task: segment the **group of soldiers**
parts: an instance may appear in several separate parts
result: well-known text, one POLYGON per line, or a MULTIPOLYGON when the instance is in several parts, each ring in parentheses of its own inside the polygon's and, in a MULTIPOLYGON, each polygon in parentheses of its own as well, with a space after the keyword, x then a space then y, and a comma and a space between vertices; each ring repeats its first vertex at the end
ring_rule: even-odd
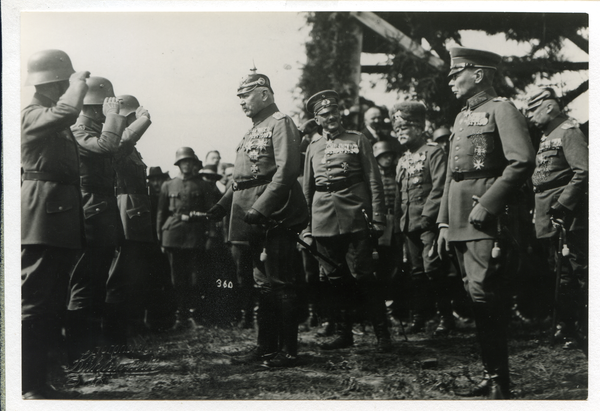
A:
POLYGON ((226 260, 235 273, 235 312, 244 312, 244 324, 253 321, 255 289, 258 299, 256 348, 230 360, 236 364, 258 364, 266 368, 291 367, 298 363, 298 324, 302 321, 307 291, 312 308, 328 326, 322 350, 340 350, 354 345, 354 323, 368 320, 376 338, 376 352, 391 352, 390 318, 404 301, 394 280, 404 268, 410 280, 410 295, 406 296, 411 315, 406 332, 422 332, 433 305, 440 316, 435 335, 447 335, 455 326, 450 289, 459 272, 470 300, 484 369, 483 380, 463 395, 510 398, 507 340, 510 295, 508 285, 515 213, 530 186, 535 194, 535 231, 549 260, 560 263, 557 339, 587 341, 587 221, 588 139, 565 113, 553 88, 537 87, 528 97, 527 118, 544 133, 536 156, 525 117, 509 100, 497 96, 491 84, 501 56, 487 51, 459 47, 451 49, 450 88, 465 105, 451 129, 438 128, 430 141, 426 129, 427 106, 414 100, 397 103, 389 113, 394 137, 382 132, 383 112, 374 106, 365 113, 365 129, 358 133, 343 126, 343 102, 335 90, 323 90, 306 100, 306 110, 314 117, 298 128, 290 117, 278 111, 270 78, 255 71, 242 80, 237 91, 242 111, 253 123, 238 145, 231 178, 225 185, 214 168, 205 169, 192 149, 184 146, 175 153, 180 175, 172 179, 156 167, 148 173, 135 144, 151 124, 150 115, 132 95, 116 96, 109 80, 73 70, 69 57, 60 50, 45 50, 29 58, 27 84, 37 87, 34 100, 22 113, 22 298, 23 394, 25 398, 51 398, 54 394, 45 381, 49 336, 61 326, 60 309, 68 301, 65 325, 70 362, 99 344, 127 346, 128 327, 141 327, 149 320, 148 279, 168 267, 171 279, 157 293, 173 291, 177 314, 175 330, 191 323, 203 288, 211 288, 226 260), (367 316, 357 319, 356 307, 367 316), (570 251, 557 250, 559 243, 570 251))

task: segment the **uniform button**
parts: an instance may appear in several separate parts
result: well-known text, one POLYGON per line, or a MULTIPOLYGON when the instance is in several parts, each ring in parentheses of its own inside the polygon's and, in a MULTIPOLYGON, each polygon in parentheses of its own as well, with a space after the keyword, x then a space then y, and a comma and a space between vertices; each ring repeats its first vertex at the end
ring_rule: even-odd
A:
POLYGON ((463 131, 465 129, 461 128, 460 127, 459 131, 463 131))
POLYGON ((330 164, 330 161, 328 159, 327 164, 330 164))
POLYGON ((458 171, 459 169, 458 165, 457 167, 456 165, 455 170, 458 171))
POLYGON ((459 146, 456 146, 455 150, 457 151, 461 148, 459 146))
POLYGON ((63 208, 64 207, 60 206, 59 205, 58 210, 63 210, 63 208))
POLYGON ((138 212, 137 215, 141 215, 141 212, 138 212))
POLYGON ((328 178, 329 179, 331 179, 333 177, 329 175, 328 178))
POLYGON ((459 141, 460 141, 461 137, 457 137, 456 140, 459 141))
POLYGON ((331 171, 331 169, 329 168, 327 168, 327 171, 331 171))
POLYGON ((101 210, 98 208, 97 208, 94 210, 98 212, 101 210))
POLYGON ((460 157, 456 156, 454 158, 455 160, 459 160, 457 159, 460 157))

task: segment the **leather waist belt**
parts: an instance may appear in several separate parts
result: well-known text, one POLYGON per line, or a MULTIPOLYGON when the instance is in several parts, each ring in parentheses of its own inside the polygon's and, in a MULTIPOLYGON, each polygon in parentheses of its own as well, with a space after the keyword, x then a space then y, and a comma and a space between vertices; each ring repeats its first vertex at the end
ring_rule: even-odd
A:
POLYGON ((330 183, 323 185, 317 185, 314 189, 318 192, 334 192, 342 190, 349 187, 353 185, 364 181, 363 176, 357 175, 358 176, 349 177, 342 180, 330 183))
POLYGON ((145 189, 137 188, 133 188, 117 187, 115 190, 116 195, 131 194, 142 194, 149 195, 149 188, 143 188, 145 189))
POLYGON ((455 181, 459 182, 459 181, 475 179, 497 177, 502 175, 503 169, 498 169, 494 170, 486 170, 467 172, 452 172, 452 179, 455 181))
POLYGON ((25 171, 22 176, 22 180, 47 181, 55 182, 60 184, 69 185, 79 186, 79 175, 75 178, 70 180, 64 176, 56 174, 45 172, 29 171, 25 171))
POLYGON ((89 185, 85 185, 81 184, 81 190, 85 192, 102 195, 107 196, 115 196, 115 191, 114 187, 105 187, 89 185))
POLYGON ((269 184, 272 180, 264 179, 258 179, 257 177, 257 179, 235 182, 232 185, 233 192, 234 191, 239 191, 263 185, 269 184))
POLYGON ((571 181, 571 177, 566 177, 568 178, 562 178, 558 180, 552 181, 542 184, 533 187, 534 194, 535 193, 541 193, 548 190, 560 187, 565 186, 571 181))

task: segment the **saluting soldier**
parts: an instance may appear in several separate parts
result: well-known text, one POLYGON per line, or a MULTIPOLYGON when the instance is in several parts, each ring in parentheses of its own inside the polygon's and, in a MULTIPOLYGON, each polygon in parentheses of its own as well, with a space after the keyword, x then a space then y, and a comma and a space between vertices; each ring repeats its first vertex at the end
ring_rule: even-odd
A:
POLYGON ((562 270, 558 306, 559 323, 555 338, 563 341, 566 347, 574 346, 579 339, 578 331, 582 333, 584 351, 587 352, 587 343, 588 227, 588 170, 589 152, 587 139, 575 121, 569 118, 562 110, 561 103, 552 87, 537 87, 529 94, 527 110, 529 120, 544 132, 542 137, 536 158, 536 166, 532 178, 535 195, 535 224, 537 238, 542 239, 549 252, 550 259, 554 260, 557 251, 557 241, 558 231, 551 219, 562 222, 566 230, 566 242, 570 251, 568 258, 570 266, 562 270))
POLYGON ((119 104, 119 114, 126 118, 127 126, 121 138, 119 151, 114 166, 116 177, 116 190, 117 202, 125 237, 116 254, 111 267, 107 284, 105 334, 111 345, 125 346, 127 342, 127 326, 131 324, 133 333, 141 333, 143 322, 143 299, 146 295, 146 286, 149 280, 145 277, 150 269, 150 256, 158 251, 152 228, 150 199, 146 182, 146 166, 135 146, 151 124, 150 116, 147 110, 142 107, 134 96, 128 95, 118 96, 119 104))
POLYGON ((201 275, 202 270, 200 265, 206 240, 207 220, 198 214, 205 213, 210 207, 210 199, 207 194, 211 188, 209 183, 205 181, 194 173, 194 168, 199 166, 200 162, 192 149, 188 147, 182 147, 177 150, 175 165, 179 167, 181 174, 162 184, 157 213, 157 228, 159 241, 168 255, 171 268, 171 279, 176 292, 178 306, 177 319, 173 329, 176 330, 193 325, 192 316, 192 311, 198 303, 195 292, 194 275, 201 275))
POLYGON ((399 218, 401 230, 404 234, 407 247, 412 287, 412 319, 406 331, 410 333, 422 331, 431 307, 435 301, 440 314, 440 322, 435 334, 445 334, 454 327, 451 304, 447 292, 447 274, 443 268, 437 252, 432 252, 437 235, 436 222, 438 215, 446 178, 446 156, 440 145, 427 142, 425 131, 426 107, 421 102, 407 101, 394 106, 392 110, 393 126, 400 143, 406 150, 398 162, 396 202, 396 214, 399 218))
POLYGON ((69 127, 74 124, 83 105, 83 100, 88 88, 86 81, 90 74, 86 71, 75 72, 68 55, 60 50, 46 50, 33 54, 28 60, 26 85, 35 86, 36 91, 31 103, 22 111, 21 124, 21 166, 23 170, 21 192, 21 259, 22 283, 21 287, 22 309, 22 391, 24 399, 41 399, 54 397, 53 392, 46 384, 48 346, 51 339, 56 336, 61 325, 59 319, 66 297, 69 271, 76 260, 78 250, 82 247, 83 228, 81 220, 81 199, 79 191, 79 167, 78 146, 69 127))
POLYGON ((379 293, 373 269, 372 253, 374 244, 370 235, 369 221, 365 218, 364 213, 371 219, 375 237, 380 237, 385 227, 385 211, 383 186, 377 163, 373 155, 372 146, 364 135, 358 132, 346 130, 342 127, 339 107, 340 99, 338 93, 332 90, 326 90, 313 95, 306 103, 307 111, 313 114, 323 133, 315 135, 307 149, 304 173, 303 188, 311 215, 310 224, 303 235, 310 244, 314 236, 319 251, 337 264, 338 268, 321 263, 321 269, 332 285, 332 296, 337 306, 338 326, 336 338, 321 345, 322 349, 337 349, 353 346, 351 309, 359 292, 366 301, 368 312, 378 341, 377 350, 388 351, 392 348, 387 323, 384 300, 379 293))
POLYGON ((510 394, 507 337, 508 312, 505 291, 506 279, 504 269, 506 250, 502 254, 494 244, 501 245, 499 221, 511 199, 533 171, 534 155, 524 116, 506 99, 498 97, 492 86, 492 81, 501 57, 497 54, 487 51, 457 47, 450 50, 452 61, 449 84, 457 98, 465 101, 465 106, 456 118, 450 142, 447 177, 438 220, 440 231, 438 241, 438 251, 440 255, 452 245, 461 270, 465 287, 471 297, 484 369, 484 378, 479 385, 465 395, 481 395, 488 394, 490 398, 508 398, 510 394))
POLYGON ((300 169, 300 137, 296 126, 290 117, 280 112, 275 102, 270 80, 266 75, 253 72, 242 81, 237 91, 241 107, 247 117, 252 119, 253 126, 244 136, 238 146, 232 185, 217 204, 211 210, 211 219, 221 219, 231 209, 229 239, 233 244, 248 243, 254 267, 254 279, 259 288, 258 341, 256 349, 245 355, 231 359, 235 363, 261 362, 264 367, 290 367, 297 363, 298 303, 297 287, 298 283, 295 240, 293 236, 305 227, 308 213, 300 185, 297 180, 300 169))
POLYGON ((68 313, 68 340, 70 344, 70 360, 74 361, 84 352, 101 343, 101 320, 105 312, 104 308, 108 275, 116 248, 123 239, 123 231, 114 190, 114 170, 113 165, 123 133, 127 125, 126 118, 119 114, 119 104, 115 96, 112 84, 108 79, 101 77, 91 77, 88 81, 89 88, 84 100, 84 107, 72 130, 79 146, 80 156, 80 186, 82 195, 86 246, 71 274, 68 313))

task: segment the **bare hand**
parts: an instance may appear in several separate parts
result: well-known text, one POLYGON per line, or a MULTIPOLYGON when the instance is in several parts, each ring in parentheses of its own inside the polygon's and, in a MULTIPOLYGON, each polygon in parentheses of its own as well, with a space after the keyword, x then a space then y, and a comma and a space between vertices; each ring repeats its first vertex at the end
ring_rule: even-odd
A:
POLYGON ((79 81, 84 81, 91 76, 89 71, 79 71, 81 72, 76 72, 71 75, 69 79, 70 82, 76 81, 81 80, 79 81))
POLYGON ((481 204, 477 203, 470 213, 469 217, 469 221, 476 229, 480 230, 485 224, 491 220, 492 216, 481 204))
POLYGON ((136 119, 139 119, 142 115, 150 120, 150 116, 148 110, 147 110, 142 106, 141 106, 137 108, 135 113, 136 115, 136 119))
POLYGON ((120 106, 119 102, 116 97, 106 97, 103 104, 103 113, 106 117, 110 114, 118 114, 119 112, 120 106))
POLYGON ((450 252, 450 248, 448 240, 448 228, 446 227, 442 227, 441 229, 440 227, 437 243, 437 252, 441 259, 445 255, 450 252))
POLYGON ((312 248, 314 243, 314 238, 311 236, 306 236, 305 238, 304 236, 304 241, 308 246, 312 248))

